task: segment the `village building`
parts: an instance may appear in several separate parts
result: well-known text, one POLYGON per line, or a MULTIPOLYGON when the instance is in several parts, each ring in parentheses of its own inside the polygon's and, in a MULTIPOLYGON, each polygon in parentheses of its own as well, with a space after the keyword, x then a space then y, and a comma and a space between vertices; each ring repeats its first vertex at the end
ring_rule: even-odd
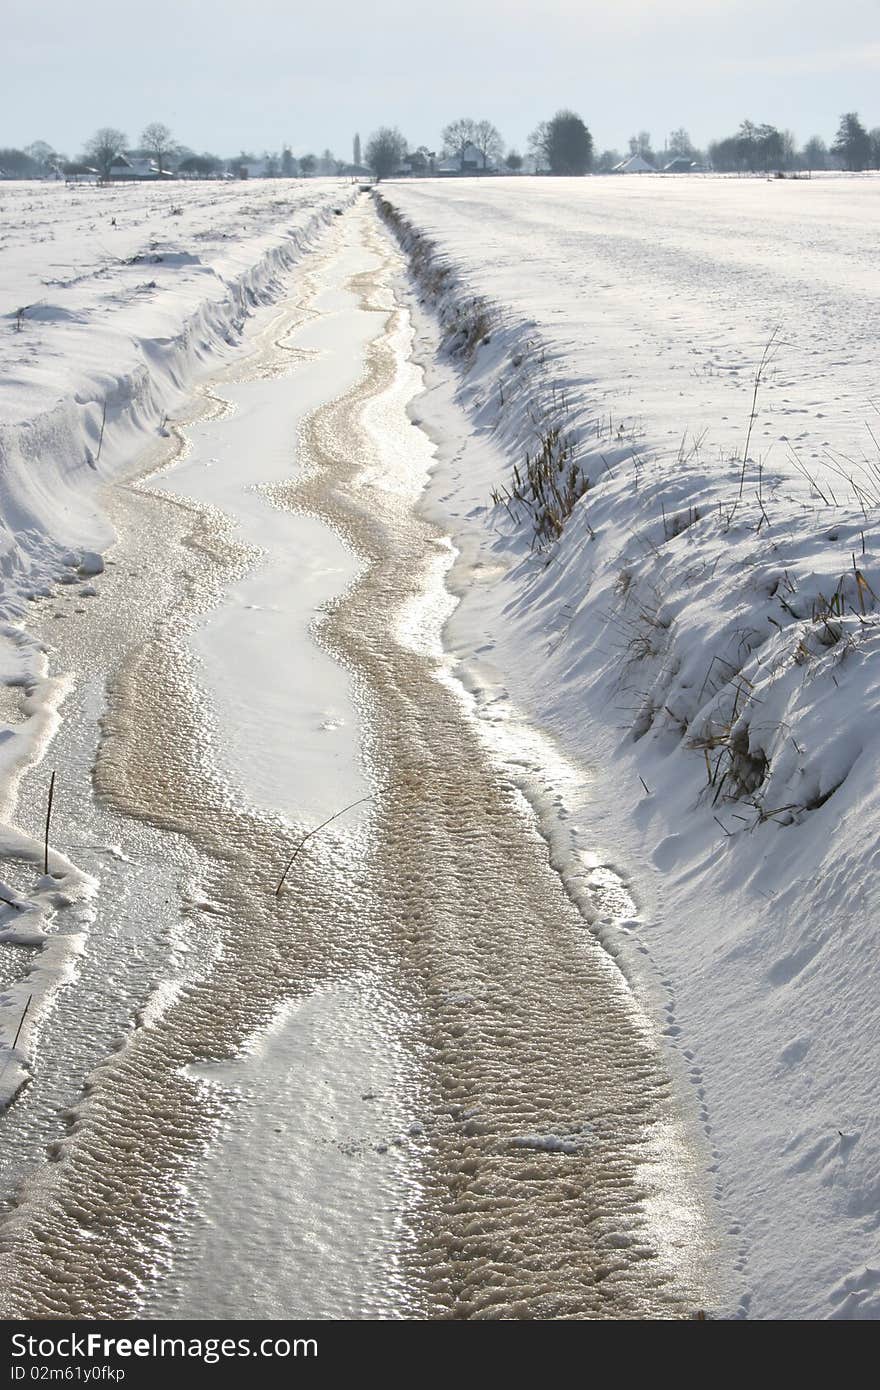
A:
POLYGON ((704 166, 684 156, 679 156, 674 158, 663 166, 662 173, 689 173, 704 172, 704 166))
POLYGON ((496 172, 496 166, 484 156, 482 152, 473 144, 467 144, 461 152, 446 157, 436 164, 436 173, 442 175, 477 174, 481 173, 496 172))
POLYGON ((630 156, 615 166, 612 172, 625 174, 634 173, 656 173, 657 171, 655 167, 643 158, 640 154, 637 153, 630 156))
POLYGON ((165 170, 160 174, 158 166, 154 160, 146 156, 128 155, 121 153, 114 160, 110 168, 109 177, 111 181, 152 181, 173 177, 170 171, 165 170))

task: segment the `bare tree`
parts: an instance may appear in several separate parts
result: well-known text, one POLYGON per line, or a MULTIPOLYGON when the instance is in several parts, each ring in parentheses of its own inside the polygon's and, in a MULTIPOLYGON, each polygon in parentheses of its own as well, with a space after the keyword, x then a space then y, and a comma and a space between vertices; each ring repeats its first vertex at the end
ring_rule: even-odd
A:
POLYGON ((372 134, 368 140, 365 152, 366 163, 372 170, 378 181, 395 173, 405 156, 407 147, 406 140, 397 128, 383 127, 372 134))
POLYGON ((504 148, 504 143, 499 131, 492 123, 486 120, 482 120, 474 123, 474 133, 473 144, 482 156, 484 170, 490 164, 497 165, 501 160, 504 148))
POLYGON ((823 170, 827 168, 828 152, 825 141, 820 136, 813 136, 805 143, 802 153, 802 160, 807 170, 823 170))
POLYGON ((793 169, 797 166, 798 158, 797 138, 794 132, 787 129, 782 132, 782 167, 785 169, 793 169))
POLYGON ((37 140, 26 147, 24 152, 39 168, 41 173, 47 173, 56 168, 62 157, 57 154, 52 147, 45 141, 37 140))
POLYGON ((84 152, 86 159, 95 165, 102 181, 109 180, 114 163, 124 151, 126 140, 125 134, 118 129, 107 127, 98 130, 86 144, 84 152))
POLYGON ((545 121, 539 123, 529 137, 528 149, 537 170, 549 167, 549 154, 550 134, 549 123, 545 121))
POLYGON ((456 156, 461 164, 464 158, 465 153, 469 145, 476 145, 477 129, 477 124, 472 118, 462 118, 450 123, 444 128, 442 137, 444 146, 450 155, 456 156))
POLYGON ((639 157, 652 164, 656 163, 656 157, 651 144, 651 137, 649 132, 643 130, 630 137, 629 142, 630 155, 639 157))
POLYGON ((699 158, 700 153, 693 144, 688 132, 684 127, 680 127, 669 134, 667 145, 667 152, 671 158, 683 158, 693 161, 699 158))
POLYGON ((735 135, 713 143, 708 147, 713 168, 720 172, 769 172, 782 169, 786 159, 786 145, 783 133, 770 124, 756 125, 749 120, 744 120, 735 135))
POLYGON ((355 166, 361 166, 361 142, 359 134, 356 133, 354 137, 353 146, 353 162, 355 166))
POLYGON ((154 122, 147 125, 142 133, 141 140, 143 147, 154 157, 160 176, 165 170, 169 160, 176 150, 176 144, 168 127, 160 122, 154 122))

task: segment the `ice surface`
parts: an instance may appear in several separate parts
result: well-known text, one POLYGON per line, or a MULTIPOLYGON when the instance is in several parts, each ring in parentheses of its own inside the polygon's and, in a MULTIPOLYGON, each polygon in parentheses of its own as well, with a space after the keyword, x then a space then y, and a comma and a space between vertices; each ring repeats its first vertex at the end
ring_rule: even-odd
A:
MULTIPOLYGON (((185 427, 188 447, 180 462, 160 477, 161 488, 215 509, 233 525, 232 537, 252 549, 255 560, 220 603, 213 606, 192 636, 192 646, 200 661, 200 679, 213 707, 220 766, 252 804, 282 816, 319 822, 367 794, 369 789, 359 769, 360 724, 345 673, 312 636, 324 603, 345 589, 359 571, 357 556, 317 519, 276 506, 271 487, 298 476, 302 468, 298 435, 303 421, 318 404, 347 390, 360 375, 364 343, 377 332, 375 316, 359 310, 354 297, 332 289, 316 296, 304 321, 281 336, 284 353, 307 354, 284 374, 224 382, 214 388, 231 407, 218 418, 185 427)), ((355 250, 341 255, 337 274, 343 280, 369 266, 369 256, 355 250)))
POLYGON ((307 1000, 286 1008, 239 1061, 199 1068, 203 1084, 219 1088, 232 1102, 231 1122, 215 1143, 190 1190, 199 1215, 165 1282, 151 1295, 142 1315, 163 1318, 382 1318, 406 1316, 407 1292, 400 1265, 400 1244, 408 1194, 415 1189, 421 1124, 412 1118, 419 1096, 403 1040, 408 1023, 387 987, 368 977, 314 992, 307 1000))

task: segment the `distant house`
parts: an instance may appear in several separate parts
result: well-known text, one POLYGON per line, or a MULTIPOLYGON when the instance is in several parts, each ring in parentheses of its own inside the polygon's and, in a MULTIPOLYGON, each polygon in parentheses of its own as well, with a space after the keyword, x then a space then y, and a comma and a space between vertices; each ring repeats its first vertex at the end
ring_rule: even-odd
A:
POLYGON ((121 152, 114 160, 110 168, 109 176, 111 181, 152 181, 174 177, 169 171, 165 170, 160 174, 156 161, 144 156, 127 155, 121 152))
POLYGON ((109 168, 109 179, 126 179, 134 176, 134 172, 130 161, 124 153, 120 153, 113 160, 109 168))
POLYGON ((480 150, 472 144, 468 144, 462 152, 447 157, 436 165, 436 173, 441 174, 475 174, 495 171, 495 165, 486 159, 480 150))
POLYGON ((408 176, 433 176, 437 171, 436 153, 422 146, 414 150, 409 151, 395 172, 399 175, 408 176))
POLYGON ((612 172, 625 174, 636 173, 656 173, 657 169, 637 153, 632 155, 614 167, 612 172))
POLYGON ((684 156, 680 156, 674 158, 663 166, 662 173, 691 173, 704 172, 704 167, 696 162, 684 156))

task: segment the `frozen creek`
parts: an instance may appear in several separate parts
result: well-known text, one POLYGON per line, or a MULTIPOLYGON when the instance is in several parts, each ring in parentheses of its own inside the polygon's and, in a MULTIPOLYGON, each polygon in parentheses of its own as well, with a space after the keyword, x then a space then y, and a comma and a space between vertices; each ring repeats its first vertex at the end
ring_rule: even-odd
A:
POLYGON ((406 411, 420 388, 406 311, 394 299, 400 261, 365 199, 340 218, 297 277, 290 301, 259 336, 239 380, 217 378, 160 472, 113 502, 121 540, 99 614, 88 614, 54 645, 73 670, 75 690, 56 752, 78 781, 76 838, 91 846, 102 888, 80 974, 45 1023, 39 1075, 0 1124, 8 1207, 0 1232, 0 1283, 4 1316, 555 1318, 684 1317, 715 1304, 714 1245, 697 1155, 691 1153, 654 1027, 564 889, 534 815, 444 660, 439 634, 452 605, 442 581, 452 555, 444 533, 418 511, 434 450, 406 411), (360 803, 307 843, 278 896, 275 889, 300 834, 353 801, 360 803), (123 847, 105 865, 100 845, 123 847))

